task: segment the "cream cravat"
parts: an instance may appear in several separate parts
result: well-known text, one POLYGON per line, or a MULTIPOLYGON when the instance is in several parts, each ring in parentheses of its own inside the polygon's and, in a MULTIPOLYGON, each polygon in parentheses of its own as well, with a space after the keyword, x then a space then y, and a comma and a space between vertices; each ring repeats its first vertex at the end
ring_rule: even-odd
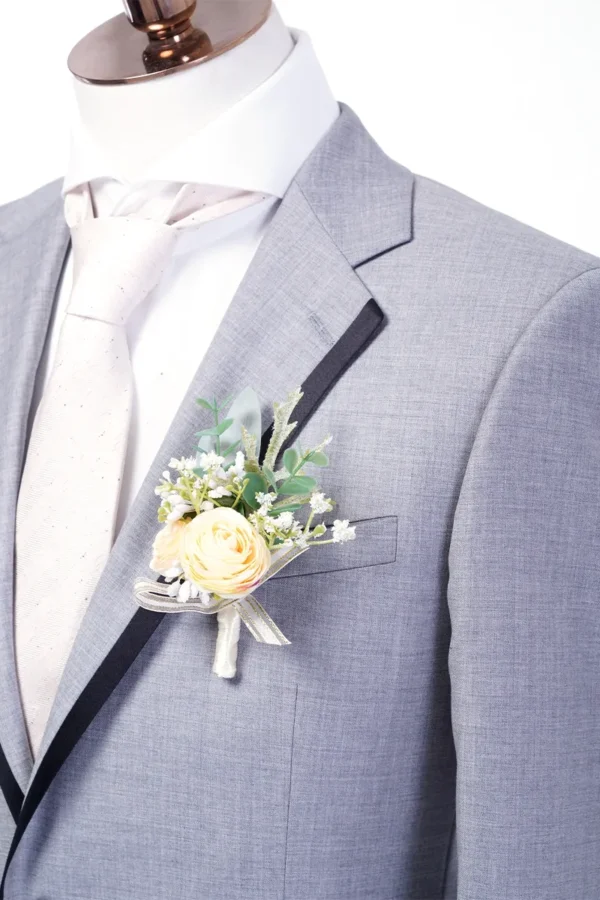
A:
POLYGON ((169 261, 178 234, 174 228, 164 222, 125 216, 98 219, 88 216, 71 229, 74 260, 73 286, 50 377, 34 419, 18 500, 16 542, 15 651, 21 696, 33 754, 37 753, 62 671, 83 615, 110 552, 127 440, 132 399, 132 375, 125 329, 127 318, 158 282, 169 261))

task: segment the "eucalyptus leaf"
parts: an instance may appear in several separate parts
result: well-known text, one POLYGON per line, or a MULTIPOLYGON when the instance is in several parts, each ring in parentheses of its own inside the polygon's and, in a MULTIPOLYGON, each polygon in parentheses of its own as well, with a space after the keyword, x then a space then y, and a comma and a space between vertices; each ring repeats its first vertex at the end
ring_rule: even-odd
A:
POLYGON ((289 448, 284 452, 283 457, 283 464, 290 474, 294 474, 299 462, 299 455, 297 451, 293 448, 289 448))
POLYGON ((277 492, 278 488, 276 480, 275 475, 272 470, 267 467, 263 466, 262 469, 263 474, 267 480, 270 485, 274 488, 275 492, 277 492))
MULTIPOLYGON (((237 452, 241 445, 241 441, 237 441, 234 445, 228 446, 226 450, 222 451, 221 455, 225 457, 229 456, 237 452)), ((229 468, 233 465, 235 465, 235 458, 227 463, 224 467, 225 469, 229 468)))
POLYGON ((307 461, 319 467, 325 467, 329 465, 329 458, 324 452, 320 451, 314 451, 310 456, 307 461))
POLYGON ((264 478, 259 473, 247 473, 244 479, 247 483, 243 493, 243 500, 253 509, 258 509, 260 504, 256 499, 256 493, 264 493, 267 489, 267 484, 264 478))
POLYGON ((314 490, 317 486, 316 480, 307 476, 293 476, 282 483, 279 487, 279 491, 281 494, 288 495, 308 493, 314 490))
POLYGON ((232 423, 232 419, 227 419, 222 422, 218 425, 216 425, 211 428, 202 430, 196 434, 200 437, 210 437, 223 435, 226 430, 230 427, 232 423))
POLYGON ((278 516, 280 513, 289 511, 292 512, 296 511, 302 508, 303 504, 297 503, 293 503, 271 508, 268 515, 274 516, 278 516))
POLYGON ((284 507, 291 505, 295 505, 299 508, 309 503, 311 495, 295 495, 289 496, 284 500, 280 500, 272 504, 271 509, 275 514, 279 512, 284 511, 284 507))
POLYGON ((231 403, 233 398, 233 395, 231 395, 225 399, 218 407, 219 411, 223 409, 231 403))
POLYGON ((212 404, 208 401, 202 398, 198 398, 196 401, 197 404, 208 411, 214 413, 214 408, 212 404))

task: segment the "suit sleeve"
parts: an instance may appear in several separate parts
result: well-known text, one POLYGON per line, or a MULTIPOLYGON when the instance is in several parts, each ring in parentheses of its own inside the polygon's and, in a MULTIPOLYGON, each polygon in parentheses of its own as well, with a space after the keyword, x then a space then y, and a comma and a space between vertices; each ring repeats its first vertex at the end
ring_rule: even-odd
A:
POLYGON ((600 898, 600 269, 594 269, 569 283, 541 309, 513 350, 495 386, 474 442, 455 514, 450 550, 448 598, 452 629, 449 656, 452 722, 457 758, 456 826, 459 900, 592 900, 600 898))

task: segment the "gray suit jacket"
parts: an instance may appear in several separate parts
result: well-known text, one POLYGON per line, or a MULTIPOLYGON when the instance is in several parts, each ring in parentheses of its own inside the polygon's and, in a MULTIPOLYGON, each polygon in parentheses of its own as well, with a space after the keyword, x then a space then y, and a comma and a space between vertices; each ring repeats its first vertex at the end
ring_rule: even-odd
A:
POLYGON ((14 517, 32 388, 68 243, 57 182, 0 210, 0 420, 3 434, 0 473, 0 780, 6 801, 0 813, 6 900, 435 900, 593 900, 600 897, 600 262, 397 165, 384 155, 348 108, 298 174, 188 391, 115 546, 70 656, 36 765, 31 765, 17 689, 12 644, 14 517), (335 435, 325 486, 358 527, 358 541, 302 557, 262 590, 260 598, 293 644, 283 649, 258 644, 242 633, 239 677, 231 683, 210 673, 216 628, 214 617, 165 617, 139 610, 132 597, 133 579, 145 575, 156 525, 155 483, 168 458, 190 451, 202 414, 193 401, 198 395, 221 397, 252 384, 265 408, 297 384, 311 385, 302 417, 302 441, 335 435))

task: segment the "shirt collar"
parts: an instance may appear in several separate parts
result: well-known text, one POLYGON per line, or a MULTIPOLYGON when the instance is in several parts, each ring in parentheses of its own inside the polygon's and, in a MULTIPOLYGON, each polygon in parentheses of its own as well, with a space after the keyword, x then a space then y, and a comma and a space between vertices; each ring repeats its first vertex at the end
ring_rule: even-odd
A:
MULTIPOLYGON (((216 185, 282 197, 299 169, 339 115, 339 107, 332 94, 308 36, 300 31, 291 31, 296 44, 286 61, 265 83, 213 121, 141 172, 138 181, 163 181, 216 185)), ((70 161, 63 185, 63 195, 78 185, 102 177, 114 178, 111 168, 80 122, 75 122, 72 133, 70 161)))

